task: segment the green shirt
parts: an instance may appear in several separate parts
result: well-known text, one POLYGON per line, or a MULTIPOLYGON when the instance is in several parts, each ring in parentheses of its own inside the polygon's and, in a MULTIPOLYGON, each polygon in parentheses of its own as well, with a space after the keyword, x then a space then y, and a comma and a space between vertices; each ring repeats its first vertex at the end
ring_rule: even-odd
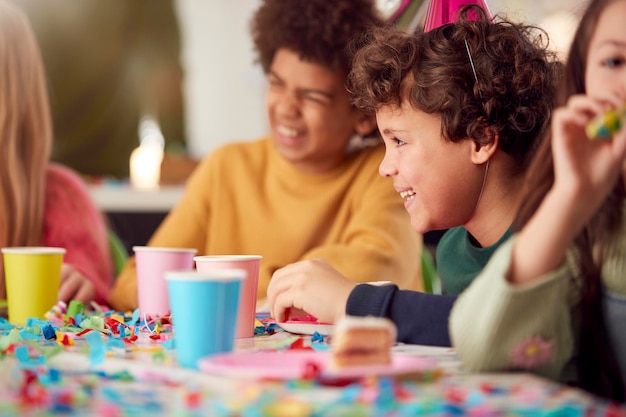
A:
POLYGON ((478 247, 473 243, 467 230, 463 227, 456 227, 448 230, 442 237, 437 246, 436 257, 438 273, 441 279, 443 290, 447 295, 458 295, 467 287, 482 270, 498 247, 511 236, 512 231, 511 226, 494 245, 487 247, 478 247))

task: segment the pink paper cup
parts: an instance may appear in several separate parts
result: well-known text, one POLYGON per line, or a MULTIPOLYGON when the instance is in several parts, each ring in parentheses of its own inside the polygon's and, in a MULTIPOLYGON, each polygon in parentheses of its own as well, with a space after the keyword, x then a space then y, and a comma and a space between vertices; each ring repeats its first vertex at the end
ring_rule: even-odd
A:
POLYGON ((248 338, 254 336, 254 326, 256 314, 256 308, 258 281, 260 262, 263 256, 257 255, 217 255, 213 256, 197 256, 193 258, 196 264, 197 271, 209 271, 225 269, 241 269, 246 271, 247 275, 242 284, 241 288, 237 318, 236 338, 248 338))
POLYGON ((165 316, 170 314, 170 308, 167 283, 165 279, 165 272, 173 270, 194 270, 193 258, 197 252, 197 249, 187 248, 153 247, 141 246, 134 246, 133 249, 135 253, 137 276, 138 304, 140 310, 140 314, 150 316, 165 316))

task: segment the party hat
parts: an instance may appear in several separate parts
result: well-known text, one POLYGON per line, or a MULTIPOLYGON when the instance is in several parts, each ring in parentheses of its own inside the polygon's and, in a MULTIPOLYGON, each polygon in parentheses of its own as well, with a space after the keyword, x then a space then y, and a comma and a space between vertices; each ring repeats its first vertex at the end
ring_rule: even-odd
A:
POLYGON ((464 6, 473 4, 482 8, 490 19, 492 15, 488 6, 485 0, 430 0, 425 22, 424 31, 427 32, 448 23, 456 22, 458 19, 458 13, 464 6))

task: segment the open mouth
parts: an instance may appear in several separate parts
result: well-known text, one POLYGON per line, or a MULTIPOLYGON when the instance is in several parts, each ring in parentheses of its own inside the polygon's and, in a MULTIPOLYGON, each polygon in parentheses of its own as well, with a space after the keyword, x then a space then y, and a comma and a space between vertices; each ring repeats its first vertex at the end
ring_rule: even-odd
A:
POLYGON ((408 191, 404 191, 400 192, 400 195, 402 199, 406 200, 410 200, 414 198, 416 194, 416 193, 410 190, 406 190, 408 191))
POLYGON ((294 138, 298 136, 299 132, 295 129, 290 128, 282 125, 278 125, 276 128, 277 133, 281 135, 282 136, 289 138, 294 138))

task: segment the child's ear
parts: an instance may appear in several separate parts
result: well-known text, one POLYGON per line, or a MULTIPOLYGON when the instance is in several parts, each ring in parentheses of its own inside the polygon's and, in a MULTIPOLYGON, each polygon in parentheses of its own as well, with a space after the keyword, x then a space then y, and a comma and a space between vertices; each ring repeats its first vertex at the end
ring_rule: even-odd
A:
POLYGON ((472 162, 478 165, 486 163, 494 155, 497 150, 499 146, 499 134, 491 130, 488 131, 489 142, 484 144, 479 143, 476 141, 473 142, 473 145, 471 157, 472 162))
POLYGON ((376 120, 375 115, 368 115, 359 111, 355 125, 356 133, 362 136, 368 136, 377 128, 377 124, 376 120))

